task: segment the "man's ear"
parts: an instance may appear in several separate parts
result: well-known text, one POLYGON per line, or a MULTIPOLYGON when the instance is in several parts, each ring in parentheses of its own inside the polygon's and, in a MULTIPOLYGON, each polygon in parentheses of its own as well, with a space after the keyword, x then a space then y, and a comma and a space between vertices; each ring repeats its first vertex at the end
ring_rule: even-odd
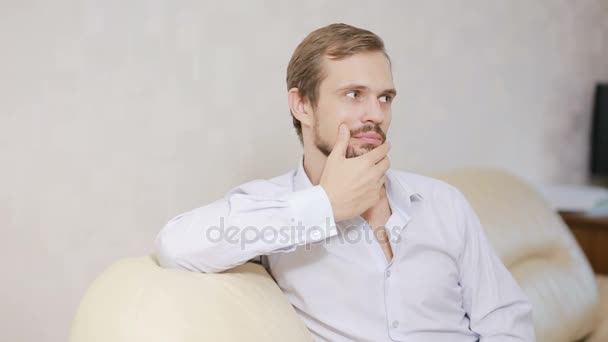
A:
POLYGON ((301 96, 299 89, 294 87, 288 91, 288 97, 289 105, 290 109, 293 114, 300 122, 302 126, 312 127, 313 120, 312 115, 312 108, 309 101, 301 96))

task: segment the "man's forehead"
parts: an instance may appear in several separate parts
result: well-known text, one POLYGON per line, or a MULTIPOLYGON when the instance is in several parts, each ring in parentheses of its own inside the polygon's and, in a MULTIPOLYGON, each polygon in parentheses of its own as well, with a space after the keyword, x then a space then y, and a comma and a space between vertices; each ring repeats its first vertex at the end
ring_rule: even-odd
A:
POLYGON ((390 64, 387 58, 380 52, 374 52, 372 53, 358 54, 339 60, 333 60, 327 57, 323 58, 322 66, 325 77, 323 82, 325 86, 334 89, 348 88, 350 86, 360 88, 364 87, 373 90, 381 91, 394 88, 390 64))

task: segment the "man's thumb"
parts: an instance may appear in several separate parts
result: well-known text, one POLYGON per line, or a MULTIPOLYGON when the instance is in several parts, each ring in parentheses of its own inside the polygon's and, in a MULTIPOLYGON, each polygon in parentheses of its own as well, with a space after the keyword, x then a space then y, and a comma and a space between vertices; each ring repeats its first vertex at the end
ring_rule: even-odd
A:
POLYGON ((332 154, 335 154, 341 156, 345 156, 350 138, 350 132, 348 128, 345 124, 341 124, 339 128, 339 131, 337 140, 332 151, 332 154))

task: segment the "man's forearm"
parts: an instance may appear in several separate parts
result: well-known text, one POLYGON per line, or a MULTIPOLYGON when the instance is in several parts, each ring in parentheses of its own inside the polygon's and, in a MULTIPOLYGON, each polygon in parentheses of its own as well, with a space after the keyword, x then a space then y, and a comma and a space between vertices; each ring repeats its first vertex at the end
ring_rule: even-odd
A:
POLYGON ((167 223, 155 240, 157 254, 160 264, 165 267, 212 273, 222 271, 244 263, 257 256, 275 252, 292 250, 298 245, 321 240, 337 234, 330 202, 322 187, 316 186, 301 191, 289 192, 278 198, 270 198, 262 196, 239 193, 228 194, 224 198, 207 205, 177 216, 167 223))

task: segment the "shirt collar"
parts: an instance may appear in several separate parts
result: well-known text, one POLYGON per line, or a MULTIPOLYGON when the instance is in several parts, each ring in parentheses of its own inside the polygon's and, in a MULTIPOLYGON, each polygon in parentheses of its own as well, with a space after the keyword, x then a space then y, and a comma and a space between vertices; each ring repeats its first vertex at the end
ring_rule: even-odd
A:
POLYGON ((412 185, 399 178, 395 171, 390 168, 386 173, 386 179, 385 183, 387 191, 387 196, 397 201, 397 203, 402 203, 407 207, 411 206, 412 201, 417 200, 423 200, 422 194, 414 189, 412 185))
MULTIPOLYGON (((395 200, 406 207, 410 207, 412 200, 422 200, 423 198, 421 194, 413 189, 410 185, 399 180, 398 177, 392 169, 389 169, 386 173, 386 182, 387 196, 395 200)), ((313 186, 313 185, 304 169, 304 156, 302 156, 299 161, 299 165, 294 174, 293 185, 294 191, 302 190, 313 186)))

